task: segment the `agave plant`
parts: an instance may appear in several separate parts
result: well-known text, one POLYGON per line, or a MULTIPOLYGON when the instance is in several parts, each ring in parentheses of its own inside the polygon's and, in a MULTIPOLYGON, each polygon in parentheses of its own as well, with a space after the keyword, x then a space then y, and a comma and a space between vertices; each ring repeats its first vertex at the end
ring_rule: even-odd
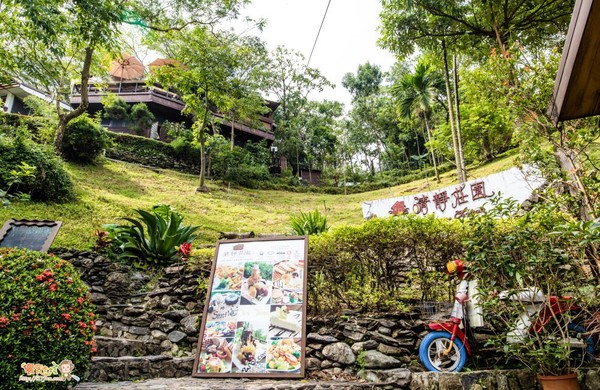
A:
POLYGON ((293 233, 299 235, 305 235, 320 234, 329 230, 329 226, 327 226, 327 220, 326 216, 322 215, 317 209, 313 212, 308 212, 306 213, 302 212, 298 215, 291 217, 290 225, 293 233))
POLYGON ((121 258, 138 259, 143 263, 159 266, 168 265, 180 259, 180 247, 183 246, 189 250, 189 245, 196 237, 195 232, 200 226, 186 226, 182 224, 183 217, 167 205, 154 206, 152 213, 138 209, 134 210, 139 214, 138 219, 130 218, 124 218, 133 225, 129 226, 120 226, 118 237, 121 253, 117 254, 121 258))

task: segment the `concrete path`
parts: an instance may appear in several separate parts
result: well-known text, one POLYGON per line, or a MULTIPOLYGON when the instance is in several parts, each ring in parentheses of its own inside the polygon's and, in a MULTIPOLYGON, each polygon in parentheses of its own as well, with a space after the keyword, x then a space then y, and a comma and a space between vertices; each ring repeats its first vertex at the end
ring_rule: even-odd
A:
POLYGON ((82 383, 74 387, 75 390, 174 390, 289 390, 324 390, 329 389, 334 390, 359 390, 382 389, 394 389, 393 385, 385 384, 346 382, 295 380, 233 379, 214 379, 192 378, 187 378, 165 379, 154 379, 132 382, 95 383, 89 382, 82 383))

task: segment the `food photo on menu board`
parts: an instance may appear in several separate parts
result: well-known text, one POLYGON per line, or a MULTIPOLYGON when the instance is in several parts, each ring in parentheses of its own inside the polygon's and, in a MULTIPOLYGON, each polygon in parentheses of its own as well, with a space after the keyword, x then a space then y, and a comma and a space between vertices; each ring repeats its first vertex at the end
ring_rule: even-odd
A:
POLYGON ((287 260, 276 263, 273 268, 273 285, 280 288, 291 290, 295 290, 302 289, 303 285, 303 279, 304 263, 302 260, 292 261, 287 260))
POLYGON ((198 363, 198 373, 226 373, 231 372, 232 362, 233 338, 217 337, 204 337, 201 347, 198 363))
POLYGON ((240 304, 240 291, 227 291, 225 292, 212 292, 207 310, 207 321, 234 321, 236 320, 240 304))
POLYGON ((258 305, 270 303, 273 283, 272 281, 273 271, 273 264, 269 262, 246 262, 244 268, 242 286, 242 304, 251 304, 258 305))
POLYGON ((271 309, 269 320, 270 325, 268 335, 271 338, 292 337, 296 337, 300 335, 302 328, 302 305, 271 305, 270 309, 271 309))
POLYGON ((216 267, 214 280, 213 281, 213 291, 230 290, 236 291, 240 291, 242 285, 243 273, 244 269, 243 264, 238 265, 238 264, 231 265, 229 264, 224 264, 216 267))
POLYGON ((301 367, 302 362, 301 359, 301 342, 300 338, 278 338, 274 339, 269 339, 266 357, 266 368, 268 372, 292 373, 298 371, 301 367))
POLYGON ((265 373, 265 363, 267 344, 267 336, 269 325, 266 315, 268 312, 268 306, 257 307, 247 306, 241 309, 235 335, 233 342, 232 372, 237 373, 265 373))

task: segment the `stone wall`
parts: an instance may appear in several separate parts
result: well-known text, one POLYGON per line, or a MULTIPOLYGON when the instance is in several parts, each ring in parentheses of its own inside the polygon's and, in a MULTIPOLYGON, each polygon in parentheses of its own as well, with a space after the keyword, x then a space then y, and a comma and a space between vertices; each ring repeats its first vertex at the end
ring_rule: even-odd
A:
MULTIPOLYGON (((93 360, 88 379, 94 381, 128 380, 160 377, 167 378, 191 376, 205 297, 205 283, 210 271, 210 264, 196 266, 180 265, 172 266, 158 272, 141 271, 123 264, 113 262, 95 253, 59 250, 54 253, 69 261, 80 271, 82 279, 90 286, 91 299, 97 308, 97 355, 93 360)), ((433 317, 416 309, 407 313, 370 314, 347 312, 334 317, 308 317, 307 322, 307 338, 306 365, 308 376, 317 379, 363 380, 375 383, 393 382, 397 388, 426 389, 436 380, 433 373, 418 373, 423 370, 418 358, 418 342, 427 331, 426 325, 433 317)), ((477 353, 478 359, 470 359, 469 368, 486 368, 498 363, 499 357, 490 350, 480 349, 477 353)), ((511 372, 502 375, 510 377, 513 384, 505 389, 533 389, 528 375, 511 372)), ((480 383, 472 380, 474 373, 467 373, 465 377, 448 388, 460 388, 456 383, 480 383)), ((498 375, 481 374, 491 384, 502 381, 498 375)), ((486 334, 475 334, 481 345, 486 334)), ((437 315, 442 318, 445 312, 437 315)))

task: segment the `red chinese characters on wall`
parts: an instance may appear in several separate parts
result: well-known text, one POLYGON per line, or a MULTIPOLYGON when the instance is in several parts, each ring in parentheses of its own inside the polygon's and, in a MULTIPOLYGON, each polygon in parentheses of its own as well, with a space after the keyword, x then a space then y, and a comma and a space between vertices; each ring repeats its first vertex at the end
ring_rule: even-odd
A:
POLYGON ((494 196, 495 192, 493 190, 492 193, 488 195, 486 192, 485 186, 485 182, 481 181, 482 182, 476 182, 471 184, 470 186, 471 188, 472 200, 484 199, 488 197, 494 196))
MULTIPOLYGON (((414 202, 412 206, 412 211, 416 214, 427 215, 429 211, 429 203, 433 202, 434 208, 443 213, 446 211, 450 200, 452 209, 455 209, 455 218, 461 218, 470 214, 482 212, 481 208, 472 209, 468 207, 460 207, 470 202, 494 196, 495 192, 487 193, 484 180, 470 184, 468 190, 466 184, 462 184, 454 189, 454 191, 449 195, 447 190, 443 190, 434 194, 430 202, 429 195, 421 195, 414 197, 414 202), (470 188, 470 194, 468 193, 470 188)), ((406 214, 410 211, 403 200, 398 200, 392 206, 389 213, 395 216, 406 214)))
POLYGON ((433 200, 436 210, 439 210, 443 212, 445 211, 447 203, 449 199, 447 192, 448 191, 444 191, 434 194, 433 199, 433 200))
POLYGON ((415 214, 420 214, 425 215, 427 214, 429 210, 428 209, 429 197, 425 195, 421 195, 423 196, 413 198, 415 199, 415 203, 413 205, 413 210, 415 214))

